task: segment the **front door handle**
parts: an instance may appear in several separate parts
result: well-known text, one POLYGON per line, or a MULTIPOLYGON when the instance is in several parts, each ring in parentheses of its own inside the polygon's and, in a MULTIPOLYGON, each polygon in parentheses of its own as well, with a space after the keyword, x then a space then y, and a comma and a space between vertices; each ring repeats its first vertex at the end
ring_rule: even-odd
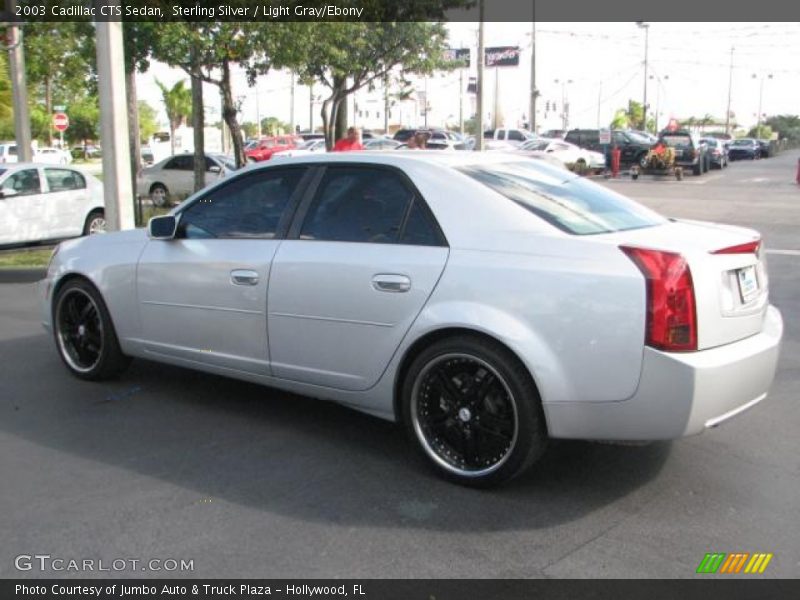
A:
POLYGON ((257 272, 252 270, 239 269, 231 271, 231 283, 235 285, 244 285, 253 286, 258 284, 259 280, 259 276, 257 272))
POLYGON ((384 292, 399 293, 408 292, 411 288, 411 280, 407 276, 396 274, 378 274, 373 277, 372 281, 372 285, 375 290, 384 292))

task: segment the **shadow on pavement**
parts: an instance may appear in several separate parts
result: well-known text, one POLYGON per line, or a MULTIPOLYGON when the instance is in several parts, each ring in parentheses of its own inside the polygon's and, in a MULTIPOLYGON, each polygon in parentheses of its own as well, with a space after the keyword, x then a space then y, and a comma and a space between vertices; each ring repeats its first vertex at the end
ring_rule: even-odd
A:
MULTIPOLYGON (((573 442, 554 442, 542 460, 527 474, 506 487, 488 491, 471 490, 440 481, 413 454, 401 427, 338 406, 216 376, 139 360, 117 381, 97 384, 80 381, 69 375, 57 356, 50 337, 43 335, 0 341, 0 428, 8 433, 54 450, 169 482, 199 494, 303 520, 318 520, 346 525, 366 525, 451 531, 492 531, 545 528, 581 518, 632 493, 658 475, 670 452, 668 442, 639 447, 573 442)), ((12 486, 15 473, 7 474, 12 486)))

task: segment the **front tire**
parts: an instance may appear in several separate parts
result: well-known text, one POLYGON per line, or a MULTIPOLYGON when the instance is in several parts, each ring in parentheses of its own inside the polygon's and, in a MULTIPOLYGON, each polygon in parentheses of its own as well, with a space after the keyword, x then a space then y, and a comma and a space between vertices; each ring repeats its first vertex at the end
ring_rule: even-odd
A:
POLYGON ((402 394, 403 419, 409 436, 418 451, 440 476, 457 483, 475 487, 489 487, 503 483, 522 473, 540 457, 546 447, 547 433, 538 392, 528 371, 513 354, 496 342, 473 336, 457 336, 437 342, 418 355, 411 365, 403 383, 402 394))
POLYGON ((101 296, 94 286, 84 279, 74 279, 65 283, 58 292, 53 303, 52 322, 57 349, 62 360, 72 374, 84 380, 97 381, 108 379, 119 375, 128 365, 131 359, 122 353, 110 315, 101 296))

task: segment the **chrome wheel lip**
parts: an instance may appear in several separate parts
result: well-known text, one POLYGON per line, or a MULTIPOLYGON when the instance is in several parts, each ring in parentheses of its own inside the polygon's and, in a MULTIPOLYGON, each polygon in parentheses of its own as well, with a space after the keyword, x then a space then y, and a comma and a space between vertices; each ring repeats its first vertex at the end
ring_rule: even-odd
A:
POLYGON ((426 454, 438 465, 451 473, 464 478, 477 479, 491 474, 498 470, 505 464, 516 448, 519 432, 519 413, 516 399, 503 376, 490 364, 484 360, 471 354, 461 352, 441 354, 427 363, 415 380, 411 394, 410 411, 413 427, 418 440, 426 454), (418 399, 421 385, 428 373, 441 364, 453 359, 464 359, 476 362, 482 367, 488 370, 502 385, 510 401, 513 411, 514 427, 511 441, 507 450, 500 460, 483 469, 471 470, 461 469, 443 459, 432 446, 423 432, 418 413, 419 407, 418 399))
POLYGON ((54 318, 54 325, 57 342, 60 354, 70 367, 77 372, 82 373, 87 373, 94 369, 103 357, 103 340, 104 332, 101 314, 98 305, 90 295, 84 291, 76 288, 69 291, 61 296, 56 307, 54 318), (62 325, 62 310, 64 310, 65 302, 73 294, 83 295, 94 308, 98 317, 98 326, 101 343, 96 360, 89 367, 78 364, 67 346, 68 343, 62 325))

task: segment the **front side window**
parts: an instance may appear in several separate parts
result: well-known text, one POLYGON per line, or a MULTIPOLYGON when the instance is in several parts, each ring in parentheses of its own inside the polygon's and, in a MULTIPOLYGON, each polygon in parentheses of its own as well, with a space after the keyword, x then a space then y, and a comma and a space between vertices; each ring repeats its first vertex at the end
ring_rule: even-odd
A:
POLYGON ((300 234, 300 239, 351 242, 374 243, 416 243, 410 240, 418 234, 409 234, 408 242, 404 238, 415 195, 398 174, 387 169, 344 167, 328 168, 319 186, 318 190, 306 216, 300 234))
POLYGON ((291 197, 304 174, 304 169, 280 169, 259 172, 237 178, 205 195, 192 204, 182 213, 178 237, 190 239, 226 238, 271 239, 276 237, 282 218, 289 207, 291 197))
POLYGON ((508 138, 509 140, 518 141, 522 141, 526 140, 525 136, 523 136, 521 132, 514 130, 510 130, 508 134, 508 138))
POLYGON ((606 188, 587 181, 581 177, 566 175, 561 170, 529 161, 498 164, 465 166, 457 169, 524 208, 551 225, 567 233, 578 235, 600 234, 652 226, 667 222, 664 218, 629 199, 606 188))
POLYGON ((38 169, 28 169, 12 173, 2 185, 2 190, 20 196, 37 194, 41 193, 41 187, 38 169))
POLYGON ((85 178, 78 172, 66 169, 52 169, 46 168, 44 171, 48 186, 50 192, 58 192, 82 189, 86 187, 85 178))

